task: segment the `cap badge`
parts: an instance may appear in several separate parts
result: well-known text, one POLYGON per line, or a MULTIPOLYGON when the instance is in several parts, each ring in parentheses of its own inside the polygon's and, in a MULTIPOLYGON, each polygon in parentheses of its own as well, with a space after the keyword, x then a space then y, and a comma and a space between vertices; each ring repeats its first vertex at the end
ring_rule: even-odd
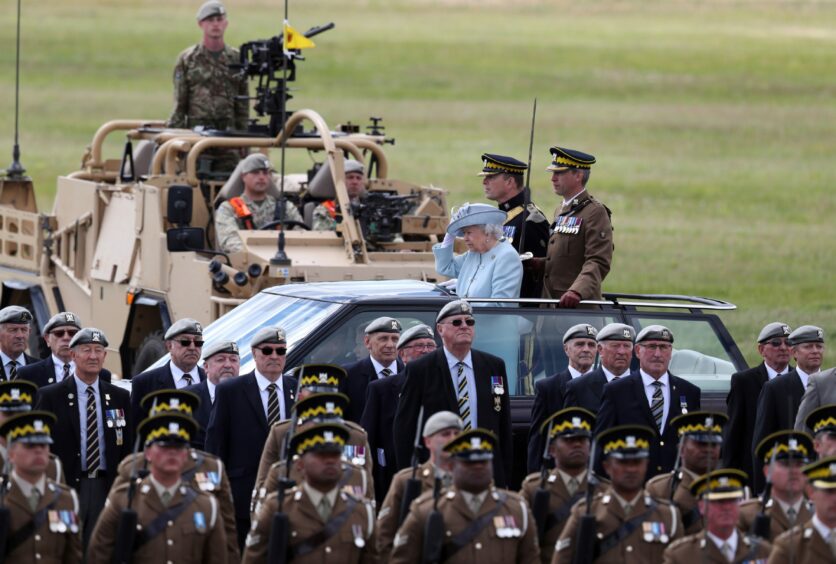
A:
POLYGON ((788 446, 790 450, 797 450, 798 448, 798 443, 797 439, 792 438, 788 440, 788 446))
POLYGON ((325 406, 326 408, 326 412, 331 413, 335 412, 335 406, 334 402, 326 402, 325 406))
POLYGON ((179 424, 177 423, 172 423, 174 422, 170 423, 169 422, 168 429, 169 434, 179 434, 180 428, 179 424))
POLYGON ((668 338, 670 337, 670 333, 667 329, 663 329, 661 332, 661 334, 664 338, 668 338))
POLYGON ((710 428, 714 426, 714 421, 713 417, 710 416, 706 418, 705 422, 705 426, 708 428, 710 428))
POLYGON ((66 313, 65 316, 65 321, 70 322, 71 322, 75 321, 74 316, 72 313, 66 313))
POLYGON ((33 422, 34 428, 36 432, 42 432, 44 429, 44 424, 43 420, 34 420, 33 422))
POLYGON ((628 448, 635 448, 636 446, 636 437, 634 436, 627 436, 626 439, 626 444, 628 448))
POLYGON ((179 405, 180 403, 178 398, 171 398, 169 404, 170 402, 170 407, 174 409, 179 408, 179 405))
POLYGON ((198 322, 197 321, 194 325, 196 331, 201 332, 203 331, 203 329, 200 323, 198 322))
POLYGON ((784 335, 789 335, 791 332, 789 326, 785 325, 782 325, 782 331, 784 335))
POLYGON ((91 342, 99 342, 101 341, 101 337, 99 332, 97 331, 92 331, 91 338, 91 342))
POLYGON ((593 337, 596 333, 596 329, 593 327, 589 325, 587 325, 586 328, 587 335, 592 335, 593 337))
POLYGON ((469 312, 471 311, 471 307, 469 303, 467 302, 463 302, 461 306, 461 311, 464 312, 469 312))
POLYGON ((725 487, 729 485, 729 478, 725 476, 721 476, 718 480, 720 486, 721 486, 725 487))
POLYGON ((572 427, 575 428, 580 428, 581 424, 581 418, 579 417, 573 417, 572 420, 572 427))
POLYGON ((237 343, 233 342, 232 344, 231 342, 231 348, 232 352, 238 353, 239 351, 237 343))
POLYGON ((623 336, 628 339, 631 338, 631 333, 629 329, 624 329, 623 332, 623 336))
POLYGON ((831 463, 829 467, 829 471, 831 476, 832 476, 836 475, 836 463, 831 463))
POLYGON ((11 396, 13 400, 16 400, 20 398, 20 390, 16 388, 14 388, 10 390, 11 392, 11 396))
POLYGON ((328 375, 327 373, 320 373, 319 376, 319 382, 322 383, 327 383, 328 375))
POLYGON ((398 323, 396 320, 392 320, 391 323, 391 328, 394 330, 399 330, 398 323))
POLYGON ((823 339, 823 331, 822 329, 818 329, 817 332, 817 337, 821 339, 823 339))
POLYGON ((326 442, 333 442, 334 438, 333 432, 329 431, 325 431, 324 434, 324 438, 326 442))

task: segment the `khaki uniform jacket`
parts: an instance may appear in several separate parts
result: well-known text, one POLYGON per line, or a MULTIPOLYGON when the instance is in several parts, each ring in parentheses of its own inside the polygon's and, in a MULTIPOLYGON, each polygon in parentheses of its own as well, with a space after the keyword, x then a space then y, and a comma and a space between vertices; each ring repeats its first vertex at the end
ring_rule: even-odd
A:
MULTIPOLYGON (((378 514, 377 525, 377 534, 378 550, 385 560, 391 552, 395 535, 398 529, 402 502, 408 481, 412 476, 412 467, 403 469, 396 473, 378 514)), ((435 476, 434 466, 428 461, 418 467, 416 478, 421 480, 421 493, 433 491, 435 476)))
MULTIPOLYGON (((165 563, 180 564, 223 564, 227 562, 227 547, 224 523, 219 511, 219 504, 213 496, 199 491, 197 496, 183 512, 157 535, 134 551, 132 562, 136 564, 161 564, 165 563)), ((128 485, 124 484, 110 492, 108 499, 95 527, 88 547, 87 564, 110 564, 114 550, 121 513, 127 504, 128 485)), ((150 480, 147 476, 138 485, 132 505, 138 515, 138 529, 147 527, 155 518, 167 511, 150 480)), ((180 486, 168 507, 173 508, 183 500, 187 491, 186 486, 180 486)))
MULTIPOLYGON (((314 563, 323 564, 332 563, 339 564, 366 563, 373 564, 378 562, 374 525, 375 518, 373 502, 363 498, 357 498, 341 490, 337 497, 328 520, 334 519, 348 508, 349 503, 355 503, 352 512, 335 534, 320 544, 308 554, 291 559, 294 564, 314 563)), ((291 550, 298 547, 302 542, 321 531, 326 525, 308 496, 301 487, 290 489, 285 496, 283 509, 290 523, 290 534, 289 541, 291 550)), ((271 527, 274 515, 278 509, 278 495, 274 493, 267 497, 247 538, 242 564, 266 564, 271 527)))
MULTIPOLYGON (((640 495, 629 517, 625 516, 621 504, 610 492, 597 494, 593 500, 591 513, 595 516, 597 524, 596 531, 599 540, 606 537, 620 528, 623 523, 646 512, 652 504, 655 504, 648 517, 644 520, 645 524, 654 523, 663 527, 666 538, 660 536, 649 541, 645 540, 643 526, 636 527, 631 534, 614 547, 594 560, 596 564, 657 564, 661 561, 664 550, 669 546, 670 542, 683 536, 681 520, 678 510, 674 506, 663 500, 652 500, 647 491, 640 495)), ((574 552, 577 529, 582 517, 586 512, 586 501, 582 500, 573 507, 571 516, 558 539, 552 564, 570 564, 574 552)))
MULTIPOLYGON (((729 564, 729 562, 712 540, 707 538, 704 532, 690 535, 671 544, 664 552, 664 564, 729 564)), ((757 537, 745 535, 743 531, 738 530, 738 542, 733 563, 751 562, 757 560, 764 560, 769 557, 771 547, 769 543, 757 537)))
POLYGON ((568 210, 562 213, 559 208, 555 214, 555 223, 552 227, 547 253, 543 281, 543 298, 558 299, 568 290, 576 291, 583 299, 602 299, 601 286, 610 269, 613 252, 613 232, 607 208, 595 199, 586 191, 573 200, 568 210), (570 223, 580 221, 580 225, 571 226, 570 223))
MULTIPOLYGON (((770 540, 774 542, 779 536, 794 526, 789 521, 786 515, 777 501, 771 499, 767 502, 766 513, 770 518, 770 540)), ((751 499, 741 503, 740 507, 738 528, 747 533, 751 533, 752 526, 756 517, 761 511, 761 499, 751 499)), ((812 506, 808 501, 804 500, 801 505, 794 524, 800 524, 809 521, 813 516, 812 506)))
MULTIPOLYGON (((586 471, 580 475, 578 491, 571 497, 562 479, 557 470, 553 469, 548 475, 546 488, 550 495, 549 497, 548 516, 546 522, 546 530, 544 536, 540 541, 541 561, 545 564, 551 562, 557 540, 568 520, 573 505, 585 497, 588 484, 586 471)), ((541 477, 539 472, 530 474, 523 482, 520 494, 524 496, 530 507, 533 507, 535 496, 540 485, 541 477)))
POLYGON ((10 480, 10 487, 5 498, 5 504, 10 514, 10 523, 7 540, 17 531, 31 522, 34 515, 54 502, 53 509, 49 512, 43 524, 21 544, 7 554, 5 561, 9 563, 74 564, 82 561, 82 545, 80 533, 81 525, 78 514, 79 504, 76 494, 71 488, 47 478, 45 491, 35 511, 31 510, 27 499, 14 480, 10 480), (72 512, 71 522, 77 527, 73 533, 66 521, 57 519, 56 511, 65 511, 72 512), (55 528, 62 522, 66 529, 62 532, 55 528))
MULTIPOLYGON (((212 494, 218 502, 220 514, 223 519, 226 537, 228 560, 234 563, 240 561, 240 551, 238 547, 234 508, 230 484, 221 460, 214 455, 195 449, 190 449, 190 454, 181 475, 192 474, 191 484, 193 488, 212 494)), ((134 457, 137 457, 137 469, 144 468, 143 453, 137 453, 123 459, 118 468, 116 478, 110 492, 123 485, 128 483, 133 466, 134 457)))
MULTIPOLYGON (((695 479, 693 475, 685 471, 680 471, 681 475, 680 481, 674 494, 673 501, 680 512, 685 535, 695 534, 703 529, 703 523, 696 499, 690 492, 690 487, 695 479)), ((670 490, 673 472, 656 476, 648 481, 645 488, 652 497, 664 500, 670 500, 670 490)))
MULTIPOLYGON (((215 227, 218 246, 226 252, 238 252, 244 250, 244 244, 238 232, 244 228, 243 222, 241 222, 229 201, 224 201, 218 207, 215 213, 215 227)), ((256 202, 243 193, 241 198, 251 213, 254 226, 258 229, 274 221, 276 205, 276 198, 268 194, 263 200, 256 202)), ((304 223, 302 217, 295 205, 289 200, 284 201, 284 220, 304 223)))
POLYGON ((827 543, 813 526, 812 518, 806 522, 793 528, 779 536, 773 543, 773 549, 768 559, 768 564, 784 564, 788 563, 797 564, 816 564, 836 561, 836 557, 830 549, 827 543))
MULTIPOLYGON (((446 564, 503 564, 507 563, 534 564, 539 562, 539 548, 536 533, 536 528, 531 511, 524 499, 515 493, 495 488, 491 489, 477 515, 472 513, 460 492, 454 486, 444 492, 437 505, 443 517, 446 540, 459 534, 481 516, 489 513, 499 505, 502 496, 506 496, 504 504, 496 515, 476 536, 473 540, 446 560, 446 564), (514 528, 518 530, 510 535, 501 528, 514 528)), ((428 517, 433 510, 434 501, 432 492, 426 492, 413 502, 409 514, 395 537, 390 564, 422 563, 425 525, 428 517)), ((450 546, 448 542, 444 542, 444 547, 450 546)))
MULTIPOLYGON (((275 422, 269 433, 265 443, 258 469, 255 487, 256 492, 261 489, 273 464, 279 461, 282 455, 281 448, 285 437, 290 428, 291 419, 275 422)), ((364 467, 367 473, 368 487, 368 496, 374 499, 374 488, 372 474, 372 459, 366 432, 361 426, 345 419, 343 423, 349 430, 349 445, 364 448, 365 457, 351 462, 356 466, 364 467)))

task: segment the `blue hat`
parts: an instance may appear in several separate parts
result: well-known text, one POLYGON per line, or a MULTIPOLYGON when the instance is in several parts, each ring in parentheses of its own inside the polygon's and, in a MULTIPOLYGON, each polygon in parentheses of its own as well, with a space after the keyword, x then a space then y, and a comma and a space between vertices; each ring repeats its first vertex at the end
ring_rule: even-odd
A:
POLYGON ((528 168, 527 164, 512 157, 486 153, 482 155, 483 165, 482 171, 477 176, 490 176, 501 173, 508 174, 515 174, 519 175, 524 173, 528 168))
POLYGON ((550 166, 545 170, 550 171, 562 171, 570 169, 590 169, 592 164, 595 164, 596 160, 594 156, 580 151, 555 146, 550 148, 550 151, 553 156, 553 160, 550 166))
POLYGON ((462 229, 470 226, 494 224, 501 225, 505 222, 507 216, 506 212, 499 210, 491 205, 478 203, 476 204, 465 203, 454 213, 450 223, 447 228, 447 233, 453 234, 457 236, 463 236, 462 229))

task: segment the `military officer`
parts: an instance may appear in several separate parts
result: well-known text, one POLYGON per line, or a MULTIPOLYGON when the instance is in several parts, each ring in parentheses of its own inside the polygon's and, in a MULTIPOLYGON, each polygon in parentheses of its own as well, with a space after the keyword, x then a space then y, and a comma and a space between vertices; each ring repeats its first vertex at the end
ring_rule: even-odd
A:
POLYGON ((804 432, 787 430, 777 432, 764 439, 757 447, 756 454, 764 465, 764 472, 771 486, 771 495, 764 505, 762 497, 745 501, 741 504, 739 528, 745 531, 753 531, 752 527, 761 510, 770 519, 769 541, 773 541, 781 534, 799 523, 807 522, 812 516, 812 510, 803 493, 806 483, 801 467, 814 457, 813 440, 804 432))
POLYGON ((700 562, 722 564, 752 562, 762 562, 770 553, 770 543, 751 535, 736 527, 740 501, 745 497, 747 477, 744 472, 734 469, 719 469, 700 477, 691 484, 691 494, 699 501, 699 506, 706 522, 705 531, 690 535, 673 543, 664 553, 664 564, 675 564, 693 562, 700 562))
POLYGON ((806 423, 807 428, 812 430, 814 438, 814 448, 817 458, 825 458, 836 455, 836 404, 827 404, 813 411, 807 416, 806 423))
POLYGON ((196 424, 192 418, 176 413, 167 412, 152 416, 141 423, 138 430, 144 447, 144 455, 151 473, 139 482, 132 500, 129 484, 124 484, 112 490, 93 532, 87 555, 89 564, 110 564, 115 549, 122 541, 117 535, 123 509, 130 507, 137 512, 137 532, 129 562, 137 563, 158 562, 196 563, 207 564, 227 562, 226 538, 223 521, 216 498, 182 480, 182 473, 189 457, 189 443, 196 431, 196 424))
POLYGON ((671 541, 682 536, 683 532, 678 510, 666 500, 654 499, 643 487, 654 429, 639 425, 625 425, 609 428, 595 437, 604 458, 604 468, 611 479, 611 490, 596 494, 589 509, 585 499, 575 505, 556 545, 552 564, 572 563, 575 550, 592 549, 596 563, 604 564, 611 563, 657 563, 671 541), (595 531, 597 540, 592 547, 578 546, 577 535, 582 518, 586 514, 595 516, 595 531))
POLYGON ((717 467, 721 449, 723 428, 729 419, 725 414, 713 412, 693 412, 677 416, 670 422, 676 431, 679 443, 679 458, 681 465, 669 473, 658 475, 647 482, 646 489, 654 497, 672 501, 679 509, 686 535, 698 532, 702 529, 702 522, 697 503, 697 499, 692 495, 690 487, 698 477, 717 467))
POLYGON ((551 562, 556 542, 569 516, 573 505, 585 496, 589 485, 587 481, 591 431, 594 425, 594 415, 583 408, 568 408, 556 412, 542 424, 542 434, 549 437, 549 457, 555 460, 555 468, 547 473, 532 473, 523 481, 521 493, 533 508, 538 489, 543 488, 550 496, 546 515, 534 515, 537 520, 544 519, 543 535, 539 540, 541 555, 541 561, 545 564, 551 562))
MULTIPOLYGON (((364 164, 353 159, 345 159, 343 166, 346 191, 351 202, 359 202, 366 191, 366 179, 364 164)), ((337 202, 333 200, 328 200, 316 206, 312 213, 312 231, 335 231, 337 224, 342 218, 342 213, 337 202)))
POLYGON ((2 503, 9 509, 9 520, 4 557, 6 562, 37 562, 74 564, 81 562, 82 556, 78 499, 74 490, 49 478, 45 473, 49 463, 49 446, 52 442, 51 429, 56 423, 55 415, 47 412, 29 411, 8 418, 0 426, 0 434, 7 443, 9 460, 14 469, 8 474, 3 475, 5 493, 2 503))
POLYGON ((203 35, 202 42, 181 52, 175 65, 174 74, 174 93, 175 105, 167 125, 176 128, 193 128, 200 126, 212 129, 246 129, 248 120, 247 83, 244 77, 230 69, 230 65, 240 63, 239 50, 224 44, 224 34, 228 25, 227 12, 223 4, 216 0, 209 0, 200 6, 196 18, 203 35))
POLYGON ((27 309, 19 306, 8 306, 0 310, 0 361, 3 369, 0 373, 0 380, 17 380, 17 369, 21 367, 35 363, 38 359, 28 355, 25 351, 29 343, 30 328, 33 316, 27 309))
POLYGON ((444 449, 445 445, 463 430, 463 422, 458 415, 448 411, 440 411, 429 417, 423 429, 423 443, 430 454, 426 462, 414 468, 404 468, 396 474, 381 507, 378 517, 378 530, 377 539, 379 551, 382 555, 390 555, 396 531, 401 524, 402 510, 408 481, 412 479, 420 480, 420 492, 432 491, 436 477, 441 481, 441 487, 449 487, 452 482, 452 457, 444 449))
MULTIPOLYGON (((216 456, 202 450, 191 447, 181 474, 181 479, 184 484, 189 484, 194 489, 212 494, 216 498, 225 530, 227 551, 229 562, 236 562, 241 558, 237 542, 235 518, 231 486, 222 461, 216 456)), ((174 413, 194 418, 199 409, 201 400, 197 395, 186 390, 164 389, 146 395, 142 403, 142 409, 151 416, 168 413, 174 413)), ((111 491, 128 482, 132 476, 143 476, 147 474, 143 452, 135 452, 122 460, 117 469, 117 476, 111 491)), ((200 424, 196 421, 196 433, 200 424)))
MULTIPOLYGON (((520 254, 530 252, 535 257, 545 257, 549 236, 548 220, 545 215, 530 199, 530 190, 525 187, 523 176, 529 165, 512 157, 486 153, 482 155, 483 168, 479 175, 483 177, 483 185, 486 198, 497 202, 498 208, 508 214, 503 226, 505 235, 520 254)), ((520 298, 539 298, 542 293, 542 283, 541 274, 532 269, 524 270, 520 298)))
POLYGON ((613 252, 613 237, 610 210, 589 194, 586 187, 592 165, 597 161, 594 156, 575 150, 554 146, 550 150, 554 160, 547 170, 552 172, 551 180, 555 194, 564 198, 561 207, 555 211, 555 220, 551 227, 551 234, 546 258, 527 261, 526 267, 543 271, 543 298, 560 299, 560 307, 576 307, 582 299, 593 300, 602 300, 601 286, 610 269, 613 252))
POLYGON ((396 535, 390 562, 394 564, 423 562, 425 543, 441 541, 441 561, 451 564, 479 562, 483 564, 513 562, 520 564, 533 564, 539 561, 539 551, 535 525, 531 511, 523 497, 515 493, 492 487, 493 467, 491 461, 498 448, 498 440, 493 433, 485 429, 475 428, 461 433, 446 444, 443 449, 453 457, 453 484, 437 501, 431 492, 425 493, 413 502, 409 514, 396 535), (425 523, 436 506, 443 518, 444 539, 425 539, 425 523))
MULTIPOLYGON (((290 453, 299 457, 295 464, 304 479, 300 485, 288 491, 283 501, 283 512, 287 515, 290 527, 289 542, 290 560, 294 562, 349 563, 375 561, 377 557, 374 526, 374 509, 373 502, 345 491, 338 486, 341 476, 341 458, 349 436, 348 430, 344 425, 331 423, 311 424, 291 437, 290 453)), ((273 518, 279 507, 278 493, 274 492, 267 497, 247 538, 243 560, 245 564, 266 563, 273 518)))
MULTIPOLYGON (((341 383, 346 377, 345 370, 337 366, 325 364, 308 364, 300 367, 296 373, 299 379, 298 400, 302 400, 314 393, 338 393, 341 387, 341 383)), ((283 458, 283 450, 284 438, 291 427, 291 418, 275 423, 271 428, 264 446, 258 468, 255 491, 259 491, 265 482, 272 465, 283 458)), ((344 419, 340 422, 349 429, 349 440, 346 446, 344 455, 347 460, 364 468, 371 479, 372 473, 372 459, 369 455, 369 448, 366 432, 358 424, 344 419)), ((374 490, 372 482, 369 486, 370 491, 374 490)))
MULTIPOLYGON (((242 182, 244 186, 242 195, 222 202, 215 211, 215 225, 218 247, 229 254, 243 250, 244 246, 238 231, 244 229, 249 230, 258 229, 279 219, 276 215, 277 198, 269 193, 274 170, 266 156, 260 153, 254 153, 244 159, 240 169, 242 182)), ((303 218, 292 202, 284 200, 284 220, 303 223, 303 218)))

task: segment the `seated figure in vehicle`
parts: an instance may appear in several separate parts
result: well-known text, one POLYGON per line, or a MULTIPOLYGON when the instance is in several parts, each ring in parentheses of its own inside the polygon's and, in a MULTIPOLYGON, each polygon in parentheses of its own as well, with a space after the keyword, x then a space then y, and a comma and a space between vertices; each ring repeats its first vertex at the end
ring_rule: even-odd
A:
MULTIPOLYGON (((356 201, 366 192, 366 178, 364 165, 356 160, 350 159, 346 159, 344 163, 346 190, 351 201, 356 201)), ((329 199, 317 205, 313 211, 312 220, 312 229, 318 231, 334 231, 338 222, 338 217, 342 214, 336 199, 329 199)))

